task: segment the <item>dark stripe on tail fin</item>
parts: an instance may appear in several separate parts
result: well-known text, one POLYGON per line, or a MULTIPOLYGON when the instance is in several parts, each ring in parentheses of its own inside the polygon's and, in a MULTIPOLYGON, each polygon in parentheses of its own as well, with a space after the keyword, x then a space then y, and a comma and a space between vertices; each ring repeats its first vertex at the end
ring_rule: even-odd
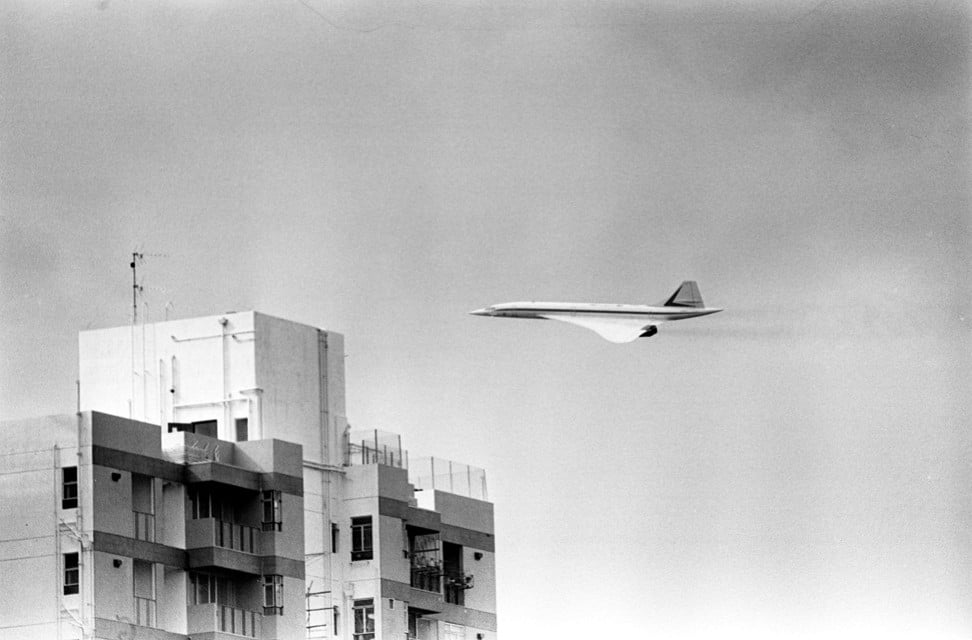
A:
POLYGON ((664 304, 664 306, 689 307, 692 308, 704 308, 704 304, 701 297, 698 287, 695 281, 685 281, 664 304))

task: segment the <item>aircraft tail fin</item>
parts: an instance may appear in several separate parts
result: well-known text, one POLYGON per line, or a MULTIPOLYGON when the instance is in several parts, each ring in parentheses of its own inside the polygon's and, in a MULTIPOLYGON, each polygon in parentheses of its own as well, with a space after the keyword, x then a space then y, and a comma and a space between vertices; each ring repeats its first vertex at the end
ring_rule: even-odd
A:
POLYGON ((664 304, 664 306, 689 307, 692 308, 703 308, 704 306, 696 281, 685 281, 680 286, 664 304))

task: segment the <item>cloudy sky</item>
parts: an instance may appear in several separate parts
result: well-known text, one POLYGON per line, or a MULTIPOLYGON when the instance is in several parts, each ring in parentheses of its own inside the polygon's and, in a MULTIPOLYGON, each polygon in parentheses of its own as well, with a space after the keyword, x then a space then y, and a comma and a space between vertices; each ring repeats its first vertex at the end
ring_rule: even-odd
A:
POLYGON ((972 632, 972 487, 970 280, 970 10, 958 2, 443 2, 1 0, 0 9, 0 411, 4 419, 74 410, 78 330, 127 324, 131 313, 130 252, 142 249, 146 312, 152 320, 253 309, 345 333, 347 341, 348 411, 352 426, 400 432, 410 450, 485 466, 496 507, 500 630, 504 637, 968 637, 972 632), (686 278, 698 280, 705 302, 728 309, 715 316, 666 326, 652 339, 617 346, 567 324, 469 317, 470 309, 511 300, 658 302, 686 278))

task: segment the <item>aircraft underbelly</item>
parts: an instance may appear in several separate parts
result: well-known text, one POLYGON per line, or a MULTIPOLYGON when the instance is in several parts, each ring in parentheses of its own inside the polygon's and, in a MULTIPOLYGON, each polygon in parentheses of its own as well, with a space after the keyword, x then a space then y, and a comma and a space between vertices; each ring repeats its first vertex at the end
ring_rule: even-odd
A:
POLYGON ((567 312, 563 313, 543 314, 542 317, 575 325, 594 331, 607 340, 616 343, 624 343, 633 341, 639 338, 649 326, 660 324, 663 320, 653 318, 647 315, 604 314, 567 312))

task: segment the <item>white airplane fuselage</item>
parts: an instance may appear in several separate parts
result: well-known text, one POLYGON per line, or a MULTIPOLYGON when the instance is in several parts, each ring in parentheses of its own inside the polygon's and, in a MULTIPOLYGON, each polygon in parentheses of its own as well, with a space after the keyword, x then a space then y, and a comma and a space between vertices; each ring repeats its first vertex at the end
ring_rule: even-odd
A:
POLYGON ((548 315, 564 315, 594 317, 601 317, 607 319, 642 319, 647 323, 672 321, 707 315, 723 310, 719 308, 696 308, 619 304, 547 302, 509 302, 490 306, 469 312, 474 315, 497 317, 511 317, 537 319, 548 319, 548 315))
POLYGON ((703 316, 719 312, 723 309, 705 307, 695 281, 685 281, 666 301, 658 305, 548 302, 512 302, 493 305, 472 311, 471 315, 556 320, 592 330, 611 342, 622 343, 653 336, 659 331, 657 325, 667 322, 703 316))

